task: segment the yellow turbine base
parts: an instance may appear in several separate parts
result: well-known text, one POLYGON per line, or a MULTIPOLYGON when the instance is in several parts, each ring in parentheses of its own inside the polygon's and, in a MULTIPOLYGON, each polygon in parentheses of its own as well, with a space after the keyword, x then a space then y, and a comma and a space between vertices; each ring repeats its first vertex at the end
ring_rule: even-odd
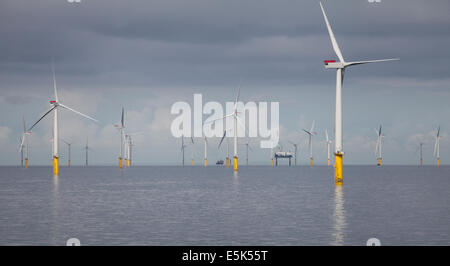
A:
POLYGON ((128 160, 128 166, 131 166, 131 160, 128 160))
POLYGON ((206 168, 207 164, 207 159, 204 159, 204 165, 206 168))
POLYGON ((335 156, 335 184, 338 185, 342 185, 343 183, 343 154, 341 153, 336 153, 335 156))
POLYGON ((314 164, 314 160, 312 156, 310 159, 310 165, 312 168, 314 164))
POLYGON ((439 167, 440 163, 440 158, 437 158, 437 167, 439 167))
POLYGON ((382 166, 382 158, 377 158, 377 166, 382 166))
POLYGON ((122 169, 123 167, 122 158, 119 158, 119 168, 122 169))
POLYGON ((128 160, 126 159, 124 159, 124 166, 127 167, 128 165, 128 160))
POLYGON ((248 158, 246 161, 246 165, 248 166, 248 158))
POLYGON ((25 168, 28 168, 28 158, 26 158, 25 161, 25 168))
POLYGON ((54 176, 58 176, 59 172, 59 165, 58 160, 60 159, 56 156, 54 156, 53 159, 53 172, 54 176))
POLYGON ((274 166, 274 161, 275 160, 271 159, 271 166, 274 166))
POLYGON ((331 162, 330 164, 330 159, 328 159, 328 166, 330 166, 331 162))
POLYGON ((194 165, 194 160, 192 158, 191 163, 193 167, 194 165))
POLYGON ((229 165, 230 161, 228 157, 226 157, 226 168, 229 168, 229 165))
POLYGON ((234 171, 238 171, 238 157, 236 156, 234 156, 234 162, 233 169, 234 171))
POLYGON ((421 158, 420 160, 420 166, 424 165, 423 164, 423 160, 421 158))

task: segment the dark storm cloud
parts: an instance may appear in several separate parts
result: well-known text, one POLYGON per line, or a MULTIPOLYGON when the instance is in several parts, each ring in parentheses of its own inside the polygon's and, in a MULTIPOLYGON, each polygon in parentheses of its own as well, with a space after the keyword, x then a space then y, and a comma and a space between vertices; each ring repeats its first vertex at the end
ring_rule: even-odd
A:
MULTIPOLYGON (((48 74, 50 61, 54 58, 60 75, 71 76, 76 85, 89 84, 96 86, 114 84, 135 86, 153 84, 167 86, 209 84, 224 85, 244 75, 256 84, 269 84, 275 82, 289 84, 315 83, 323 72, 322 60, 334 57, 317 1, 223 0, 219 1, 201 0, 132 1, 114 0, 84 0, 79 4, 71 4, 65 1, 44 1, 8 0, 1 3, 0 15, 0 74, 4 79, 4 87, 16 80, 24 81, 18 77, 26 74, 28 78, 42 82, 40 76, 48 74)), ((323 1, 346 60, 391 57, 401 57, 402 61, 387 67, 382 64, 356 70, 362 75, 442 78, 447 76, 446 71, 439 66, 449 59, 448 47, 450 43, 449 17, 450 1, 383 1, 379 4, 372 4, 362 0, 344 1, 323 1)))

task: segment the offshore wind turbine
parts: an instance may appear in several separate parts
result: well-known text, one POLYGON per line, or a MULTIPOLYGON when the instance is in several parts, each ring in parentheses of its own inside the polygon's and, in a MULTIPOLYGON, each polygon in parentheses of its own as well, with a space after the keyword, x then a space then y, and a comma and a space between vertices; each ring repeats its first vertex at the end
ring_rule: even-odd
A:
POLYGON ((246 146, 246 166, 248 166, 248 154, 249 148, 252 152, 252 149, 250 145, 250 140, 246 141, 248 142, 241 144, 245 146, 246 146))
POLYGON ((419 163, 421 167, 423 164, 423 144, 425 143, 421 142, 419 143, 420 155, 420 159, 419 163))
POLYGON ((25 168, 29 168, 28 167, 29 144, 28 137, 31 133, 32 132, 27 131, 24 116, 23 119, 23 133, 21 139, 20 149, 21 155, 21 165, 23 168, 24 164, 24 159, 23 161, 24 150, 25 148, 25 168))
POLYGON ((375 153, 377 156, 377 166, 381 166, 382 164, 382 139, 384 136, 381 131, 382 130, 382 126, 380 125, 379 129, 375 131, 377 135, 377 139, 375 153))
POLYGON ((295 155, 294 160, 294 164, 296 167, 297 163, 297 157, 298 143, 295 143, 291 141, 288 142, 294 146, 294 155, 295 155))
POLYGON ((194 140, 192 136, 191 137, 191 146, 192 144, 191 153, 191 165, 194 166, 194 140))
POLYGON ((182 137, 181 151, 182 153, 182 166, 186 165, 185 164, 185 148, 188 146, 184 144, 184 134, 182 137))
POLYGON ((389 61, 398 60, 397 58, 390 59, 372 60, 362 61, 346 62, 344 59, 335 37, 321 2, 320 1, 320 5, 330 38, 332 45, 333 49, 339 60, 337 63, 336 60, 324 60, 326 70, 327 69, 336 69, 336 88, 335 133, 335 184, 340 186, 343 182, 342 168, 343 162, 343 157, 344 153, 343 148, 342 123, 342 87, 344 74, 346 67, 363 64, 369 63, 389 61))
POLYGON ((123 167, 123 157, 124 139, 124 127, 125 129, 124 120, 124 109, 122 106, 121 119, 121 124, 119 125, 114 125, 120 132, 120 146, 119 163, 119 168, 122 169, 123 167))
POLYGON ((330 148, 332 142, 329 138, 327 131, 327 128, 325 132, 326 137, 327 151, 327 158, 328 166, 332 165, 331 164, 330 157, 331 146, 330 148))
POLYGON ((208 137, 204 136, 204 165, 206 168, 207 164, 207 149, 208 145, 207 138, 208 137))
POLYGON ((313 148, 312 137, 318 133, 314 132, 315 121, 313 120, 311 128, 309 131, 304 129, 303 130, 307 135, 308 133, 309 138, 308 147, 309 145, 310 159, 310 166, 313 167, 314 163, 313 152, 313 148))
POLYGON ((440 163, 440 137, 441 139, 440 132, 440 126, 438 126, 437 134, 435 138, 435 141, 434 154, 436 157, 437 163, 437 167, 439 167, 440 163))
POLYGON ((86 140, 86 144, 84 150, 85 148, 85 165, 88 166, 88 152, 90 149, 88 143, 88 137, 86 140))
POLYGON ((239 119, 238 115, 237 104, 239 100, 240 93, 241 83, 239 85, 237 94, 235 99, 233 112, 224 116, 221 118, 209 121, 208 123, 211 123, 215 121, 224 119, 228 117, 233 117, 234 126, 233 131, 234 129, 234 154, 233 169, 234 171, 238 171, 238 140, 237 129, 238 121, 245 130, 245 127, 239 119))
POLYGON ((66 109, 95 122, 99 122, 93 118, 71 108, 61 103, 58 98, 56 82, 54 67, 52 66, 53 74, 54 100, 50 101, 51 108, 43 115, 32 125, 28 131, 30 132, 42 119, 50 113, 53 112, 54 116, 53 125, 53 146, 52 150, 53 160, 53 172, 54 176, 58 176, 59 172, 59 164, 58 141, 59 140, 58 133, 59 133, 58 126, 58 114, 59 108, 66 109))
POLYGON ((68 147, 68 167, 72 166, 71 165, 71 147, 72 143, 67 141, 63 139, 61 139, 68 147))

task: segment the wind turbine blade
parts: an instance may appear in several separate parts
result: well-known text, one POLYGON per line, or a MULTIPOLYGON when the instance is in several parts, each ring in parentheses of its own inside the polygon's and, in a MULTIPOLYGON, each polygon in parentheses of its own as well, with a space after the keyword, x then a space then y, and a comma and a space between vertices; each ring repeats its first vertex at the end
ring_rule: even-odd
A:
POLYGON ((212 120, 211 120, 204 122, 205 125, 208 124, 212 123, 216 121, 225 119, 226 118, 234 115, 234 113, 230 113, 230 114, 223 116, 223 117, 212 120))
POLYGON ((219 149, 223 141, 226 136, 226 130, 224 130, 224 132, 223 137, 222 137, 220 142, 218 146, 218 150, 219 149))
POLYGON ((314 133, 312 132, 314 132, 315 120, 313 120, 310 132, 314 133))
POLYGON ((345 62, 335 37, 329 22, 324 9, 321 2, 319 2, 325 21, 329 34, 332 45, 335 52, 341 63, 345 62))
POLYGON ((357 61, 345 63, 346 68, 348 66, 364 64, 371 63, 381 62, 394 61, 401 60, 398 58, 393 58, 389 59, 385 59, 375 60, 357 61))
POLYGON ((327 132, 327 128, 325 134, 326 132, 326 142, 329 143, 329 137, 327 132))
POLYGON ((439 139, 440 133, 440 126, 438 126, 437 136, 439 139))
POLYGON ((311 135, 313 134, 308 131, 304 129, 302 129, 303 131, 310 135, 311 135))
POLYGON ((60 106, 77 114, 91 120, 95 122, 97 122, 99 121, 95 119, 82 113, 71 108, 65 105, 61 104, 58 105, 60 106))
POLYGON ((25 136, 25 134, 23 134, 23 136, 21 138, 21 143, 19 147, 19 153, 22 149, 23 151, 25 136))
POLYGON ((121 125, 123 129, 124 127, 124 109, 122 106, 121 120, 121 125))
POLYGON ((40 118, 28 129, 28 133, 29 132, 33 129, 36 124, 37 124, 46 116, 57 107, 55 106, 54 106, 49 110, 40 118))
POLYGON ((57 102, 59 102, 58 97, 56 84, 55 71, 54 64, 52 61, 52 65, 53 79, 53 84, 54 88, 55 100, 57 102))

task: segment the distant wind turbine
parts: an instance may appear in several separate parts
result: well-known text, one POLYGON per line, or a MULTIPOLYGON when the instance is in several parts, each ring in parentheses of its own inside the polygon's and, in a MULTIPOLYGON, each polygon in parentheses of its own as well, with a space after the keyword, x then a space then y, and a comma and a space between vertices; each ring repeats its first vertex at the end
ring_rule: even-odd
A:
POLYGON ((246 146, 246 166, 248 166, 248 154, 249 148, 251 152, 252 150, 252 149, 250 145, 250 140, 246 141, 248 142, 241 144, 245 146, 246 146))
POLYGON ((239 85, 237 93, 234 104, 234 109, 232 113, 226 115, 221 118, 209 121, 209 123, 227 118, 228 117, 233 117, 234 123, 234 154, 233 169, 234 171, 238 171, 238 142, 237 129, 238 121, 245 130, 245 125, 243 125, 238 116, 237 104, 238 104, 240 93, 241 84, 242 80, 239 85))
POLYGON ((30 132, 43 118, 53 111, 54 112, 53 135, 53 153, 52 151, 53 159, 53 172, 56 177, 59 173, 59 166, 58 159, 59 161, 58 146, 58 112, 59 108, 63 108, 73 112, 77 114, 93 121, 98 122, 97 120, 93 118, 71 108, 61 103, 58 98, 56 83, 55 72, 53 66, 53 77, 54 93, 55 99, 50 101, 51 107, 48 111, 33 124, 28 131, 30 132))
POLYGON ((321 2, 320 1, 320 5, 330 38, 334 52, 335 52, 340 62, 336 62, 336 60, 324 60, 326 70, 327 69, 336 69, 337 73, 336 78, 336 102, 335 109, 336 107, 335 116, 335 184, 340 186, 343 182, 342 167, 343 162, 342 159, 344 153, 343 150, 342 125, 342 87, 344 74, 346 67, 363 64, 369 63, 399 60, 398 58, 390 59, 374 60, 364 61, 346 62, 344 59, 335 37, 321 2))
POLYGON ((71 165, 71 147, 72 143, 67 141, 63 139, 61 139, 68 147, 68 167, 72 166, 71 165))
POLYGON ((330 140, 328 135, 327 130, 325 132, 326 136, 327 152, 328 166, 330 166, 331 165, 330 156, 331 147, 329 146, 332 144, 332 140, 330 140))
POLYGON ((92 149, 89 148, 88 142, 88 138, 86 138, 86 145, 84 149, 85 149, 85 165, 88 166, 88 151, 92 149))
POLYGON ((208 137, 204 136, 204 165, 206 168, 207 164, 207 151, 208 143, 207 138, 208 137))
POLYGON ((382 126, 380 125, 379 129, 375 131, 377 135, 377 139, 375 153, 377 156, 377 166, 381 166, 382 164, 382 139, 384 136, 382 133, 382 126))
POLYGON ((434 154, 436 158, 437 162, 437 167, 439 167, 440 163, 440 137, 441 139, 440 132, 440 126, 438 126, 437 135, 436 133, 435 141, 434 154))
POLYGON ((297 164, 297 157, 298 143, 295 143, 291 141, 289 141, 290 144, 294 146, 294 157, 295 155, 294 162, 295 167, 297 164))
POLYGON ((124 131, 125 127, 124 122, 124 108, 122 107, 121 117, 121 121, 120 125, 114 125, 120 132, 120 145, 119 164, 119 168, 122 169, 123 169, 123 163, 124 151, 123 153, 124 145, 124 131))
POLYGON ((309 145, 310 161, 310 166, 313 167, 314 163, 313 152, 313 148, 312 137, 318 133, 314 132, 315 121, 313 120, 311 128, 309 131, 304 129, 303 130, 307 135, 308 133, 309 138, 308 147, 309 145))
POLYGON ((191 146, 192 144, 191 153, 191 163, 193 167, 194 165, 194 147, 195 143, 194 145, 194 140, 192 136, 191 137, 191 146))
POLYGON ((28 168, 29 150, 29 145, 28 136, 32 133, 28 131, 27 132, 26 126, 25 119, 23 116, 23 133, 21 139, 20 149, 21 155, 21 165, 23 168, 24 164, 24 159, 23 161, 24 150, 25 148, 25 168, 28 168))
POLYGON ((185 148, 188 146, 184 144, 184 134, 182 137, 181 149, 182 155, 182 166, 186 165, 185 164, 185 148))

